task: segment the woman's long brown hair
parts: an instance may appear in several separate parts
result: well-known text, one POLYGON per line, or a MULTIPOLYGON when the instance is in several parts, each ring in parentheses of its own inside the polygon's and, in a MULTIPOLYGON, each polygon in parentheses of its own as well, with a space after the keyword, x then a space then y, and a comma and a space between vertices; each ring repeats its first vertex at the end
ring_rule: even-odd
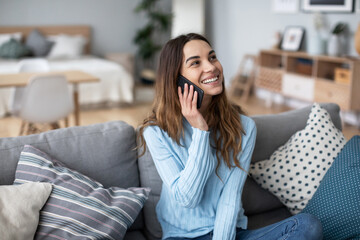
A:
MULTIPOLYGON (((183 49, 185 44, 192 40, 201 40, 206 42, 211 46, 206 38, 198 34, 192 33, 180 36, 167 42, 161 51, 155 87, 155 99, 153 103, 153 107, 152 114, 144 120, 140 127, 138 136, 139 148, 143 147, 143 155, 145 151, 146 145, 143 135, 144 129, 148 126, 157 125, 163 130, 175 141, 180 145, 180 139, 183 133, 183 128, 181 107, 178 95, 176 81, 181 69, 183 58, 183 49)), ((216 174, 220 165, 221 155, 224 162, 230 169, 233 165, 230 156, 232 155, 235 166, 243 170, 236 157, 241 151, 242 134, 245 134, 240 120, 240 116, 243 112, 240 107, 230 103, 227 98, 223 82, 223 90, 221 94, 214 96, 208 108, 208 114, 204 117, 211 131, 211 135, 214 141, 216 150, 217 159, 218 163, 216 169, 216 174)))

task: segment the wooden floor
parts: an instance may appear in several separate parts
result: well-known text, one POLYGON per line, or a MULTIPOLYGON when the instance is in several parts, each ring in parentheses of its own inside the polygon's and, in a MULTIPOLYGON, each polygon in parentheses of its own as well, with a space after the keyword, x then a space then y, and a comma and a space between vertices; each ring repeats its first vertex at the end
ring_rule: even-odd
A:
MULTIPOLYGON (((151 102, 141 102, 128 106, 124 106, 116 108, 91 109, 83 110, 81 112, 81 125, 87 125, 109 121, 120 120, 124 121, 136 128, 151 111, 151 102)), ((246 103, 242 102, 237 98, 232 99, 236 102, 243 108, 248 115, 269 114, 277 113, 289 110, 291 109, 283 105, 279 105, 275 104, 271 107, 267 107, 264 100, 252 96, 246 103)), ((0 137, 13 137, 18 135, 21 121, 17 118, 13 117, 0 118, 0 137)), ((355 135, 360 135, 359 129, 355 126, 347 125, 343 125, 343 132, 346 138, 349 139, 355 135)), ((70 125, 73 125, 73 118, 71 115, 70 120, 70 125)))

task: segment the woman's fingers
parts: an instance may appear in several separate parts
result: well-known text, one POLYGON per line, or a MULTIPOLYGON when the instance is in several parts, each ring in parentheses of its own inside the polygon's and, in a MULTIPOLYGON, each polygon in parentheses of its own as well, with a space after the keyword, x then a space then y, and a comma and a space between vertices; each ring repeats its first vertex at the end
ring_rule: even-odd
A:
POLYGON ((182 105, 183 97, 182 91, 180 85, 178 88, 178 93, 180 102, 182 105))
POLYGON ((184 90, 183 94, 184 100, 186 100, 188 96, 188 85, 186 82, 184 85, 184 90))
POLYGON ((192 107, 196 109, 197 109, 197 101, 198 93, 196 90, 194 93, 194 96, 192 100, 192 107))
POLYGON ((182 87, 178 87, 178 91, 179 99, 182 109, 182 112, 185 113, 190 114, 192 111, 197 109, 197 102, 198 94, 195 90, 193 85, 188 86, 185 82, 183 94, 181 88, 182 87))
POLYGON ((194 87, 191 85, 190 84, 189 91, 186 101, 188 107, 191 108, 194 94, 194 87))

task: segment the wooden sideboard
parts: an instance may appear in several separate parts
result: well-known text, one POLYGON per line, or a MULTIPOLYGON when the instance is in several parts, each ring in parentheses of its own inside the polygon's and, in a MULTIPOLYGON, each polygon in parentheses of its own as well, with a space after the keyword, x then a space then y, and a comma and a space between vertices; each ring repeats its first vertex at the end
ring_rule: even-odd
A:
POLYGON ((255 81, 255 87, 262 88, 277 93, 287 97, 312 102, 333 102, 338 103, 342 110, 360 112, 360 63, 359 59, 351 58, 334 57, 317 55, 318 56, 311 55, 301 52, 289 52, 278 50, 262 50, 259 54, 258 70, 255 81))

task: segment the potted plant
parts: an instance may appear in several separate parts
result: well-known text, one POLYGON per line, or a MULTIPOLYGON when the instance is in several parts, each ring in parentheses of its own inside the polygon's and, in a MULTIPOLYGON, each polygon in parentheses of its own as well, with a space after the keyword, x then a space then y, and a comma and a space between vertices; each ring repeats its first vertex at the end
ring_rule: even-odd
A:
POLYGON ((342 47, 340 39, 340 35, 343 34, 347 26, 346 23, 340 22, 336 24, 331 33, 331 35, 328 44, 328 55, 333 56, 338 56, 342 54, 342 47))
POLYGON ((138 47, 137 55, 142 61, 143 70, 141 72, 141 78, 144 83, 152 83, 155 79, 155 75, 154 71, 155 65, 155 59, 156 53, 160 50, 162 46, 161 41, 162 35, 166 33, 171 26, 172 14, 170 13, 165 13, 159 8, 158 4, 159 0, 141 0, 135 9, 136 13, 144 12, 149 20, 146 25, 138 30, 134 38, 134 42, 138 47))

